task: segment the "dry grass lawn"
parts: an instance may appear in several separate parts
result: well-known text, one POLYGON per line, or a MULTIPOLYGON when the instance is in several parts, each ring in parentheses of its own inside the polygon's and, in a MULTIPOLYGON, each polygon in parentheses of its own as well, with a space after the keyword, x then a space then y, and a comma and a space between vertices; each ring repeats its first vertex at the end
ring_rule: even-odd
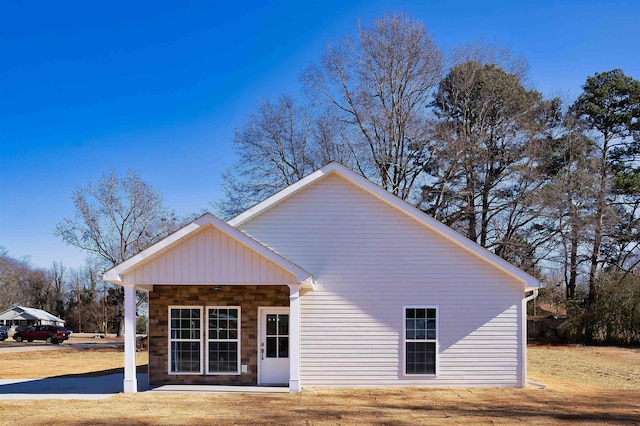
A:
MULTIPOLYGON (((465 425, 488 424, 640 424, 640 350, 619 348, 553 347, 534 347, 529 350, 529 374, 531 380, 547 383, 547 388, 505 389, 312 389, 306 388, 302 394, 216 394, 212 393, 166 394, 154 393, 122 394, 100 401, 0 401, 0 424, 40 424, 63 425, 86 424, 108 425, 119 424, 279 424, 324 425, 388 424, 399 425, 432 424, 461 424, 465 425)), ((111 370, 117 365, 122 366, 122 353, 112 349, 91 351, 71 350, 0 355, 0 377, 4 377, 26 363, 43 371, 44 365, 51 363, 64 368, 64 372, 46 370, 55 375, 111 370)), ((138 363, 145 363, 142 352, 138 363)))

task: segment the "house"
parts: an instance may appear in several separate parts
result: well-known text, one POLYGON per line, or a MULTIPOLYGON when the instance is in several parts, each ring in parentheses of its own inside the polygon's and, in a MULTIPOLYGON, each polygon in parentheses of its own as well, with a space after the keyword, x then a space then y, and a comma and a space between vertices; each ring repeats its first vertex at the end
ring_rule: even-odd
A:
POLYGON ((64 326, 65 321, 50 313, 40 309, 21 306, 19 305, 14 305, 10 308, 0 313, 0 326, 13 327, 35 325, 57 325, 64 326))
POLYGON ((151 384, 217 384, 288 385, 290 392, 298 392, 305 386, 354 386, 523 387, 526 382, 526 302, 536 296, 541 282, 340 164, 330 163, 226 223, 208 212, 170 236, 106 272, 102 278, 125 288, 125 392, 135 392, 135 289, 149 293, 149 379, 151 384))

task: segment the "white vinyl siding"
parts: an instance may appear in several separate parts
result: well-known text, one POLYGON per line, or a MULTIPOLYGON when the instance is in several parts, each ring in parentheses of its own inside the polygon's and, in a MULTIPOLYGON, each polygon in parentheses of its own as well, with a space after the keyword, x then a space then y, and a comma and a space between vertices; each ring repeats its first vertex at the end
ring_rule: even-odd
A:
POLYGON ((298 282, 294 275, 255 251, 212 226, 207 226, 195 233, 189 238, 179 242, 170 248, 158 254, 129 274, 124 275, 125 282, 141 285, 148 284, 247 284, 285 284, 298 282))
POLYGON ((330 386, 391 386, 403 384, 445 386, 518 386, 521 380, 520 356, 522 284, 476 255, 470 253, 357 186, 336 175, 328 175, 239 226, 241 230, 313 274, 317 287, 301 296, 301 357, 300 376, 303 386, 323 385, 330 386), (407 305, 439 305, 438 375, 429 377, 404 375, 403 317, 398 314, 407 305))

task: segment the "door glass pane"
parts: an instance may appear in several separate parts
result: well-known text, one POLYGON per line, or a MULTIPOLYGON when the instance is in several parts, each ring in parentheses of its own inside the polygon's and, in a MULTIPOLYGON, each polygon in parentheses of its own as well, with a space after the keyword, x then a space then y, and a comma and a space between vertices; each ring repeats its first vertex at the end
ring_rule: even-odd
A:
POLYGON ((278 340, 278 358, 288 358, 288 348, 289 338, 287 337, 279 337, 278 340))
POLYGON ((267 314, 266 317, 266 334, 269 335, 276 335, 277 333, 277 315, 273 314, 267 314))
POLYGON ((277 356, 277 338, 275 337, 267 337, 266 342, 266 357, 269 358, 276 358, 277 356))
POLYGON ((288 330, 289 324, 289 315, 287 314, 282 314, 277 317, 279 317, 278 326, 278 335, 287 335, 289 334, 288 330))

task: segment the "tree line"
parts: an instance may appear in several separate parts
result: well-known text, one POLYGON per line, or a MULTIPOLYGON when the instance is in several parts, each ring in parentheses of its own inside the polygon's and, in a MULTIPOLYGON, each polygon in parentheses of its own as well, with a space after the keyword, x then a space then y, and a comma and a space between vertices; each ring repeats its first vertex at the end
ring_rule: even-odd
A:
POLYGON ((13 304, 41 309, 51 313, 65 320, 65 326, 76 332, 115 332, 119 307, 114 295, 114 289, 98 279, 97 268, 91 264, 75 269, 66 268, 62 263, 54 262, 50 268, 35 267, 26 259, 16 259, 3 248, 0 252, 0 280, 3 290, 0 294, 0 310, 9 309, 13 304))
POLYGON ((628 343, 640 341, 640 282, 637 276, 639 263, 640 177, 637 160, 640 148, 640 82, 616 69, 588 76, 577 99, 546 98, 528 85, 527 62, 501 47, 473 44, 443 53, 422 23, 405 14, 390 14, 374 20, 369 26, 359 25, 355 33, 328 44, 320 59, 301 73, 300 84, 303 97, 284 94, 274 100, 264 99, 235 131, 233 142, 238 161, 224 173, 224 195, 215 205, 220 216, 230 218, 330 161, 340 162, 548 284, 547 297, 561 289, 572 320, 571 335, 584 340, 601 339, 628 343))
MULTIPOLYGON (((233 141, 238 161, 223 174, 223 195, 213 203, 216 213, 226 220, 332 161, 338 161, 548 284, 540 297, 562 305, 570 319, 566 334, 577 340, 640 343, 640 298, 639 257, 640 177, 637 159, 640 147, 640 82, 616 69, 588 76, 577 99, 546 98, 528 85, 527 62, 501 47, 473 44, 443 53, 422 23, 405 14, 389 14, 328 45, 321 57, 300 74, 301 95, 283 94, 274 100, 264 99, 235 131, 233 141)), ((86 251, 92 259, 86 270, 65 274, 60 264, 47 271, 35 269, 24 288, 29 290, 28 302, 37 307, 46 306, 70 320, 78 306, 96 305, 94 321, 77 315, 83 324, 100 321, 113 331, 122 331, 122 290, 100 282, 99 273, 138 253, 193 218, 179 215, 164 205, 160 193, 133 171, 122 177, 110 171, 98 182, 77 189, 72 196, 77 216, 60 221, 54 232, 65 242, 86 251), (48 288, 50 296, 43 297, 41 288, 48 288)), ((7 265, 30 269, 4 253, 0 276, 4 280, 7 265)), ((0 304, 22 299, 14 293, 0 304)), ((141 293, 138 304, 146 303, 141 293)))
MULTIPOLYGON (((113 170, 107 172, 96 182, 90 181, 84 186, 78 186, 71 196, 76 212, 74 217, 65 218, 56 226, 54 233, 66 243, 81 249, 88 255, 86 265, 76 269, 65 268, 61 263, 54 263, 51 268, 33 267, 28 261, 14 258, 4 250, 0 252, 0 278, 4 291, 0 293, 0 310, 9 308, 13 303, 43 309, 66 320, 65 327, 77 332, 107 333, 124 334, 124 296, 122 288, 102 281, 101 274, 170 234, 189 221, 194 216, 180 216, 173 210, 165 206, 161 194, 134 170, 120 176, 113 170)), ((147 300, 146 294, 139 291, 137 299, 140 332, 145 332, 145 307, 147 300)))

